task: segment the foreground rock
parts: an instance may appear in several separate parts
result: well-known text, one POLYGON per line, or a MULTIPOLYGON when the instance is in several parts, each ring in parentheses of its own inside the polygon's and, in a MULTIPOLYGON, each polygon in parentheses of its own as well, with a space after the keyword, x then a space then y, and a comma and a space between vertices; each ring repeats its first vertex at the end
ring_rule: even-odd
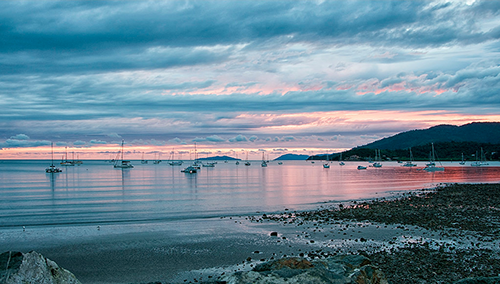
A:
POLYGON ((346 255, 342 256, 335 256, 322 260, 311 261, 301 258, 286 258, 257 265, 252 271, 244 272, 238 272, 225 278, 224 281, 231 284, 266 283, 301 283, 305 284, 309 283, 313 284, 330 283, 341 284, 343 283, 384 284, 388 283, 384 273, 376 267, 372 265, 370 259, 360 255, 346 255))
POLYGON ((78 284, 80 283, 72 273, 60 267, 53 261, 44 257, 40 254, 34 251, 24 254, 20 252, 9 252, 11 251, 0 254, 0 283, 11 284, 24 283, 51 284, 78 284))

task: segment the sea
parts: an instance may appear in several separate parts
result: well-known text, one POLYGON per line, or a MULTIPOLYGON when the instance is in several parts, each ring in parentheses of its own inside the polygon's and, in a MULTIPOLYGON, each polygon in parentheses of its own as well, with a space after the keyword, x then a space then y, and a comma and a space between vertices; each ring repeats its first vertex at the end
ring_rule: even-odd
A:
POLYGON ((433 188, 443 183, 500 183, 500 162, 490 162, 488 166, 471 167, 469 162, 462 166, 457 162, 444 162, 445 172, 427 172, 423 170, 425 162, 417 162, 417 167, 407 168, 396 162, 384 162, 381 168, 370 167, 367 162, 347 162, 343 167, 336 162, 330 162, 330 168, 323 168, 323 161, 283 161, 279 165, 277 160, 269 162, 267 167, 261 167, 261 161, 252 161, 249 167, 242 162, 238 165, 233 161, 218 161, 214 167, 203 167, 196 173, 191 174, 180 172, 193 161, 185 161, 182 166, 171 166, 165 161, 159 164, 131 161, 135 168, 125 169, 114 168, 110 161, 96 160, 86 160, 79 166, 58 166, 63 172, 51 174, 44 171, 52 162, 44 160, 0 160, 0 244, 12 243, 20 231, 36 231, 38 238, 32 238, 28 241, 42 242, 47 236, 68 240, 91 236, 102 227, 113 226, 113 233, 145 232, 155 230, 159 225, 174 224, 176 229, 187 234, 195 227, 207 226, 207 221, 236 216, 251 216, 278 212, 310 210, 325 206, 348 202, 384 198, 419 189, 433 188), (366 170, 357 170, 358 165, 368 166, 366 170), (65 228, 78 228, 78 230, 65 230, 65 228))

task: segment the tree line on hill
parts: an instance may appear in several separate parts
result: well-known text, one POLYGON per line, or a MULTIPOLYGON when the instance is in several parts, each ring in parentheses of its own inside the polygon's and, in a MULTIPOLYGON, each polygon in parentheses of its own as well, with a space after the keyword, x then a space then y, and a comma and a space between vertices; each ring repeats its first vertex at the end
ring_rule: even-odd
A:
MULTIPOLYGON (((472 161, 479 160, 482 148, 487 161, 495 161, 500 160, 500 144, 472 142, 455 142, 438 142, 434 143, 434 147, 437 158, 442 161, 461 161, 463 156, 465 161, 472 161)), ((374 160, 376 149, 364 146, 354 148, 350 150, 342 152, 342 160, 374 160)), ((401 161, 406 161, 410 160, 410 147, 403 149, 380 149, 382 160, 401 161)), ((412 154, 415 161, 425 161, 429 160, 431 149, 431 143, 427 144, 411 147, 412 154)), ((310 156, 307 160, 327 160, 334 161, 339 160, 341 153, 333 153, 320 155, 310 156)))

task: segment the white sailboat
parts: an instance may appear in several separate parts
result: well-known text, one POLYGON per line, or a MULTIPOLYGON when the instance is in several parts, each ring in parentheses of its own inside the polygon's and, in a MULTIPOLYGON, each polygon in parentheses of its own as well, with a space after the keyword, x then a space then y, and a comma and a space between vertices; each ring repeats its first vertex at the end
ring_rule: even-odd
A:
POLYGON ((476 151, 476 161, 472 163, 471 162, 471 166, 475 167, 486 166, 484 165, 489 165, 486 161, 483 149, 481 146, 481 154, 479 160, 478 159, 478 154, 476 151))
POLYGON ((326 163, 323 164, 323 168, 330 168, 329 160, 329 156, 327 153, 326 158, 326 163))
POLYGON ((54 166, 53 157, 53 144, 51 141, 51 158, 52 162, 50 166, 49 167, 45 169, 46 173, 57 173, 62 172, 62 170, 54 166))
POLYGON ((172 152, 171 159, 169 163, 168 161, 169 165, 174 166, 181 166, 183 163, 183 161, 179 160, 175 160, 175 149, 173 149, 172 152))
POLYGON ((133 168, 133 166, 130 161, 122 159, 124 158, 123 144, 124 146, 124 140, 122 140, 121 147, 121 152, 120 150, 121 155, 121 159, 116 159, 114 166, 114 168, 133 168))
POLYGON ((380 150, 375 150, 375 161, 377 161, 372 164, 373 167, 378 168, 382 167, 382 165, 379 161, 381 160, 380 150))
POLYGON ((429 162, 424 169, 424 170, 429 172, 444 171, 445 169, 441 164, 439 161, 440 166, 436 166, 435 152, 434 147, 432 142, 431 144, 431 152, 429 160, 429 162))
POLYGON ((411 150, 411 146, 409 149, 410 156, 410 160, 404 163, 403 166, 406 167, 414 167, 418 165, 416 164, 414 164, 413 161, 413 155, 411 150))
POLYGON ((66 148, 65 146, 65 155, 62 160, 60 164, 63 166, 73 166, 75 165, 74 161, 72 161, 68 160, 67 146, 66 148))
POLYGON ((340 154, 339 160, 339 164, 340 166, 344 166, 345 164, 342 159, 342 151, 340 154))

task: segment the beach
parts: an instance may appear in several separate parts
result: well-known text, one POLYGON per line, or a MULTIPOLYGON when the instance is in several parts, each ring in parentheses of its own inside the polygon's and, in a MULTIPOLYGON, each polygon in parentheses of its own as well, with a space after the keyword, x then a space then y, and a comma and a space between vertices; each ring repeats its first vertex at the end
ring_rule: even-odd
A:
MULTIPOLYGON (((361 254, 367 257, 384 272, 391 283, 450 283, 468 277, 488 277, 499 276, 500 266, 500 225, 500 184, 453 184, 431 189, 413 191, 391 198, 383 198, 365 202, 354 201, 334 204, 325 204, 316 210, 297 212, 286 210, 280 213, 206 219, 205 226, 192 228, 191 232, 179 234, 174 227, 190 225, 170 223, 171 228, 160 228, 150 232, 95 236, 89 240, 67 243, 49 242, 34 248, 27 242, 19 242, 13 250, 35 250, 74 273, 82 283, 188 283, 222 281, 231 273, 251 270, 257 264, 289 256, 303 257, 309 259, 321 259, 340 254, 361 254)), ((107 230, 112 228, 103 227, 98 230, 107 230)))

